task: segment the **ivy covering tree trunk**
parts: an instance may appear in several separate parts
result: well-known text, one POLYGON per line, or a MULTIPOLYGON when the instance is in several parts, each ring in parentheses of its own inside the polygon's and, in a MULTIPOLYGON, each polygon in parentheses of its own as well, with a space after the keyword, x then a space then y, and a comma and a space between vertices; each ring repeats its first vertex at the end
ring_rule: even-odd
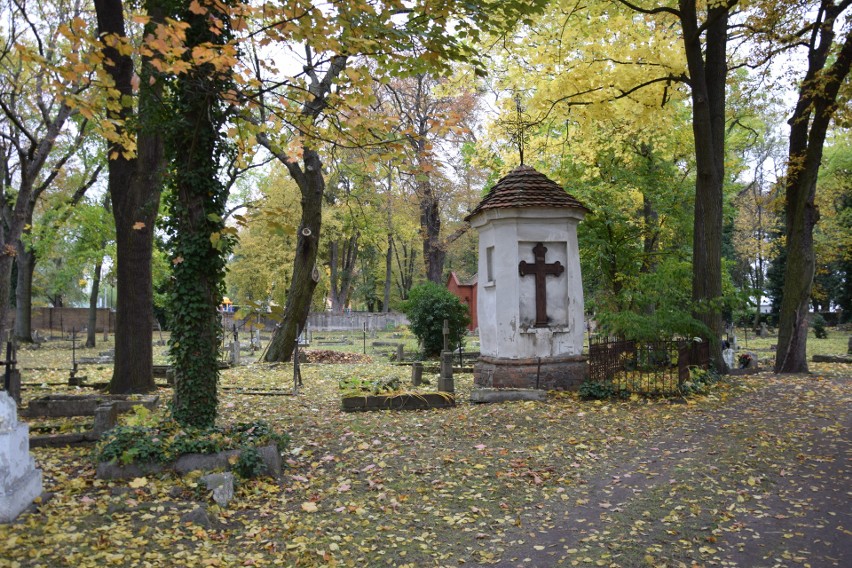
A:
POLYGON ((173 276, 169 293, 170 355, 175 370, 175 390, 173 416, 181 424, 203 428, 212 426, 216 420, 219 346, 223 335, 217 307, 222 303, 226 255, 232 245, 223 221, 228 192, 218 175, 219 163, 229 149, 220 129, 227 118, 227 109, 221 97, 225 90, 232 88, 231 73, 232 66, 219 47, 230 40, 229 17, 218 11, 220 5, 207 5, 205 13, 189 9, 189 3, 181 1, 175 15, 190 26, 186 31, 187 58, 192 64, 188 71, 177 76, 170 86, 169 109, 172 118, 166 126, 166 150, 170 165, 168 202, 169 216, 167 226, 170 236, 168 243, 173 276), (192 50, 200 46, 219 56, 208 63, 192 62, 192 50), (209 22, 215 18, 223 24, 218 34, 212 29, 209 22))

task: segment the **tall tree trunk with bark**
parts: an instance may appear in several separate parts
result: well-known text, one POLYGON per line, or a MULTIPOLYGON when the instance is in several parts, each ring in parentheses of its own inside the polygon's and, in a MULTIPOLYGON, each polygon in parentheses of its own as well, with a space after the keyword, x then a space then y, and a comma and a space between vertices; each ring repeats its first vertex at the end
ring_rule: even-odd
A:
POLYGON ((350 236, 343 241, 343 250, 341 251, 340 241, 335 240, 330 243, 330 282, 329 291, 333 312, 340 313, 345 309, 351 296, 354 275, 358 254, 358 233, 350 236))
POLYGON ((725 127, 725 90, 727 74, 726 56, 728 7, 724 5, 710 8, 703 26, 698 25, 696 0, 680 0, 680 15, 692 97, 693 127, 697 174, 694 213, 692 298, 695 303, 693 315, 707 327, 709 336, 704 338, 711 342, 711 355, 717 368, 724 370, 720 341, 723 331, 721 308, 718 304, 722 294, 721 243, 723 222, 722 215, 724 171, 725 127), (705 35, 704 47, 701 43, 702 27, 705 35))
POLYGON ((96 345, 97 307, 100 283, 102 271, 103 260, 101 259, 94 264, 92 287, 90 292, 88 313, 87 336, 85 346, 88 348, 94 348, 96 345))
POLYGON ((330 243, 330 266, 331 270, 330 281, 330 296, 333 312, 340 313, 346 308, 351 295, 353 280, 358 254, 358 237, 357 233, 343 241, 343 249, 341 254, 339 241, 335 240, 330 243))
POLYGON ((266 358, 267 361, 290 361, 298 334, 303 328, 309 312, 314 291, 319 279, 319 274, 316 264, 322 217, 322 201, 325 188, 325 184, 320 157, 315 150, 306 149, 304 153, 304 171, 294 162, 286 163, 301 192, 302 214, 298 232, 292 279, 285 307, 285 319, 275 332, 270 343, 266 358))
POLYGON ((388 234, 387 243, 387 249, 385 257, 385 277, 383 295, 383 302, 382 311, 387 314, 390 310, 390 298, 392 275, 393 243, 393 239, 391 234, 388 234))
POLYGON ((18 342, 28 343, 32 342, 31 316, 32 312, 32 289, 33 275, 36 262, 36 253, 18 239, 16 260, 17 266, 15 297, 16 302, 15 311, 16 315, 14 336, 18 342))
MULTIPOLYGON (((92 287, 90 295, 88 321, 86 347, 94 348, 96 345, 97 305, 103 266, 103 255, 95 263, 93 273, 93 278, 92 287)), ((111 201, 108 193, 104 195, 102 204, 108 213, 111 209, 111 201)), ((101 241, 101 251, 106 247, 107 242, 105 239, 101 241)), ((107 313, 107 322, 105 325, 105 332, 108 325, 109 317, 107 313)))
POLYGON ((417 184, 420 210, 420 216, 421 236, 423 244, 423 253, 427 280, 439 284, 443 284, 443 270, 446 253, 440 239, 441 223, 439 200, 435 194, 429 180, 425 179, 417 184))
MULTIPOLYGON (((259 143, 271 151, 279 161, 285 165, 300 190, 302 215, 298 231, 292 279, 285 306, 284 318, 273 334, 266 356, 266 361, 290 361, 298 335, 303 329, 309 313, 314 290, 319 279, 319 272, 316 265, 322 219, 322 206, 325 189, 325 182, 320 155, 315 147, 303 145, 302 164, 274 146, 266 135, 260 133, 257 138, 259 143)), ((347 67, 347 56, 338 55, 331 58, 330 64, 322 79, 317 78, 315 67, 309 70, 312 80, 309 90, 311 97, 304 105, 301 112, 307 122, 315 123, 328 105, 328 99, 334 82, 347 67)))
MULTIPOLYGON (((116 47, 116 41, 126 41, 122 0, 95 0, 99 36, 103 42, 104 64, 118 94, 119 110, 110 112, 110 118, 118 122, 121 136, 134 138, 125 128, 128 122, 137 117, 140 127, 135 136, 137 149, 135 157, 130 157, 120 140, 109 142, 108 187, 113 207, 116 235, 116 275, 115 366, 109 389, 111 393, 131 393, 146 392, 155 389, 152 372, 153 308, 152 268, 153 232, 158 210, 162 183, 163 149, 161 137, 150 119, 159 101, 161 88, 147 62, 143 61, 143 75, 139 85, 139 111, 137 116, 130 103, 133 99, 133 62, 130 55, 123 55, 116 47)), ((162 16, 151 2, 146 2, 148 14, 156 21, 162 21, 162 16)))
POLYGON ((846 30, 842 46, 830 66, 826 69, 835 39, 834 27, 839 15, 851 5, 848 0, 835 5, 833 1, 823 0, 808 47, 808 68, 800 87, 797 105, 789 121, 790 129, 788 168, 785 184, 786 242, 787 258, 779 319, 779 333, 774 372, 783 373, 808 372, 806 353, 809 304, 815 268, 813 229, 819 218, 819 213, 814 203, 818 173, 828 128, 836 110, 837 97, 841 85, 849 74, 852 61, 852 30, 846 30))

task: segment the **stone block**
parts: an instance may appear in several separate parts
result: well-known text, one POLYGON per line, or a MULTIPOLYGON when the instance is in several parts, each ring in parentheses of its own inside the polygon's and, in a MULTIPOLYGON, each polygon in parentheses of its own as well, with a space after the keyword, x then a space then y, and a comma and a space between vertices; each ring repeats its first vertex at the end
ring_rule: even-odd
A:
POLYGON ((133 406, 140 405, 152 410, 157 406, 159 398, 157 395, 138 396, 118 395, 50 395, 31 400, 25 412, 26 416, 35 417, 59 417, 82 416, 94 416, 96 408, 105 403, 114 402, 118 413, 129 412, 133 406))
POLYGON ((482 388, 476 388, 472 390, 470 401, 476 403, 491 403, 513 401, 537 401, 542 402, 546 400, 547 396, 546 391, 533 389, 504 389, 482 388))
POLYGON ((852 357, 848 356, 836 355, 812 355, 812 362, 835 363, 848 364, 852 363, 852 357))
MULTIPOLYGON (((105 462, 99 463, 96 469, 96 476, 100 479, 126 479, 161 473, 167 469, 172 469, 182 476, 193 471, 229 471, 232 467, 231 460, 237 458, 242 450, 236 449, 210 454, 185 454, 179 457, 173 464, 145 463, 122 465, 115 463, 105 462)), ((279 450, 275 444, 271 444, 257 448, 258 453, 264 464, 262 474, 277 478, 281 476, 282 466, 282 461, 279 450)))
POLYGON ((188 512, 181 516, 180 521, 182 523, 188 523, 200 526, 207 529, 211 528, 213 524, 205 507, 200 506, 188 512))
POLYGON ((9 372, 9 385, 8 392, 10 397, 15 401, 16 405, 20 406, 21 402, 21 374, 20 370, 15 369, 10 371, 9 372))
POLYGON ((232 473, 228 472, 222 473, 214 473, 203 476, 200 480, 206 485, 207 489, 212 491, 213 500, 221 507, 226 507, 234 496, 234 477, 232 473))
POLYGON ((155 475, 164 471, 165 466, 158 463, 144 463, 123 465, 111 462, 100 462, 96 468, 96 477, 99 479, 105 479, 109 480, 116 479, 129 479, 151 475, 155 475))
MULTIPOLYGON (((240 456, 241 450, 236 449, 210 454, 186 454, 179 457, 174 465, 174 470, 183 475, 190 472, 199 470, 203 471, 226 470, 231 469, 231 459, 240 456)), ((262 474, 276 477, 280 476, 282 464, 280 454, 276 445, 272 444, 256 449, 265 465, 262 474)))
POLYGON ((422 381, 423 369, 423 364, 420 362, 414 362, 412 365, 412 385, 416 387, 420 385, 422 381))
POLYGON ((115 402, 109 402, 98 406, 95 410, 93 430, 93 434, 98 438, 110 429, 114 428, 117 423, 119 414, 117 406, 115 402))

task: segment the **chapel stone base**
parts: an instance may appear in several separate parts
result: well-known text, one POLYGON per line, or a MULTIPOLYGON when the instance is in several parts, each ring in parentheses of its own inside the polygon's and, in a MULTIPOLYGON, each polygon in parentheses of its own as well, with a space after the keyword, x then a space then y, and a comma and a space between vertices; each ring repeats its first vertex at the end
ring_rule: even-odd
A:
POLYGON ((587 357, 580 355, 575 356, 562 356, 543 358, 508 359, 484 356, 480 357, 474 367, 474 386, 482 388, 501 388, 557 390, 576 390, 588 377, 587 357))

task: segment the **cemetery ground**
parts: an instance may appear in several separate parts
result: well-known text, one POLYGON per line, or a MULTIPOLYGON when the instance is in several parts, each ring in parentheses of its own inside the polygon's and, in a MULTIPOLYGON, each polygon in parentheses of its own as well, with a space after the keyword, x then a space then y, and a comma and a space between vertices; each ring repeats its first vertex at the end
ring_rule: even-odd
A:
MULTIPOLYGON (((707 394, 685 398, 584 401, 569 393, 550 393, 547 401, 476 405, 466 402, 473 384, 471 374, 456 374, 457 408, 430 411, 341 413, 338 380, 398 376, 404 384, 411 372, 376 355, 373 363, 302 364, 303 386, 296 397, 281 393, 292 388, 293 366, 251 363, 221 372, 220 422, 266 420, 291 435, 283 477, 239 480, 235 498, 225 508, 215 505, 195 474, 182 477, 169 473, 116 481, 96 480, 91 447, 32 449, 49 497, 0 530, 0 566, 559 566, 852 566, 850 401, 852 397, 852 364, 811 364, 811 375, 776 376, 769 372, 725 378, 707 394), (237 386, 268 395, 239 393, 237 386)), ((37 350, 20 350, 18 360, 23 371, 24 403, 40 394, 89 392, 65 386, 71 359, 69 342, 54 341, 37 350)), ((827 340, 808 339, 811 353, 845 354, 847 334, 832 329, 827 340)), ((32 428, 66 431, 85 426, 86 419, 25 419, 32 428)), ((107 363, 81 366, 89 382, 106 381, 112 371, 107 363)), ((766 369, 772 339, 748 340, 766 369)), ((112 346, 103 343, 78 355, 87 358, 112 346)), ((169 399, 171 388, 159 387, 161 399, 169 399)), ((426 373, 434 388, 438 375, 426 373)))

